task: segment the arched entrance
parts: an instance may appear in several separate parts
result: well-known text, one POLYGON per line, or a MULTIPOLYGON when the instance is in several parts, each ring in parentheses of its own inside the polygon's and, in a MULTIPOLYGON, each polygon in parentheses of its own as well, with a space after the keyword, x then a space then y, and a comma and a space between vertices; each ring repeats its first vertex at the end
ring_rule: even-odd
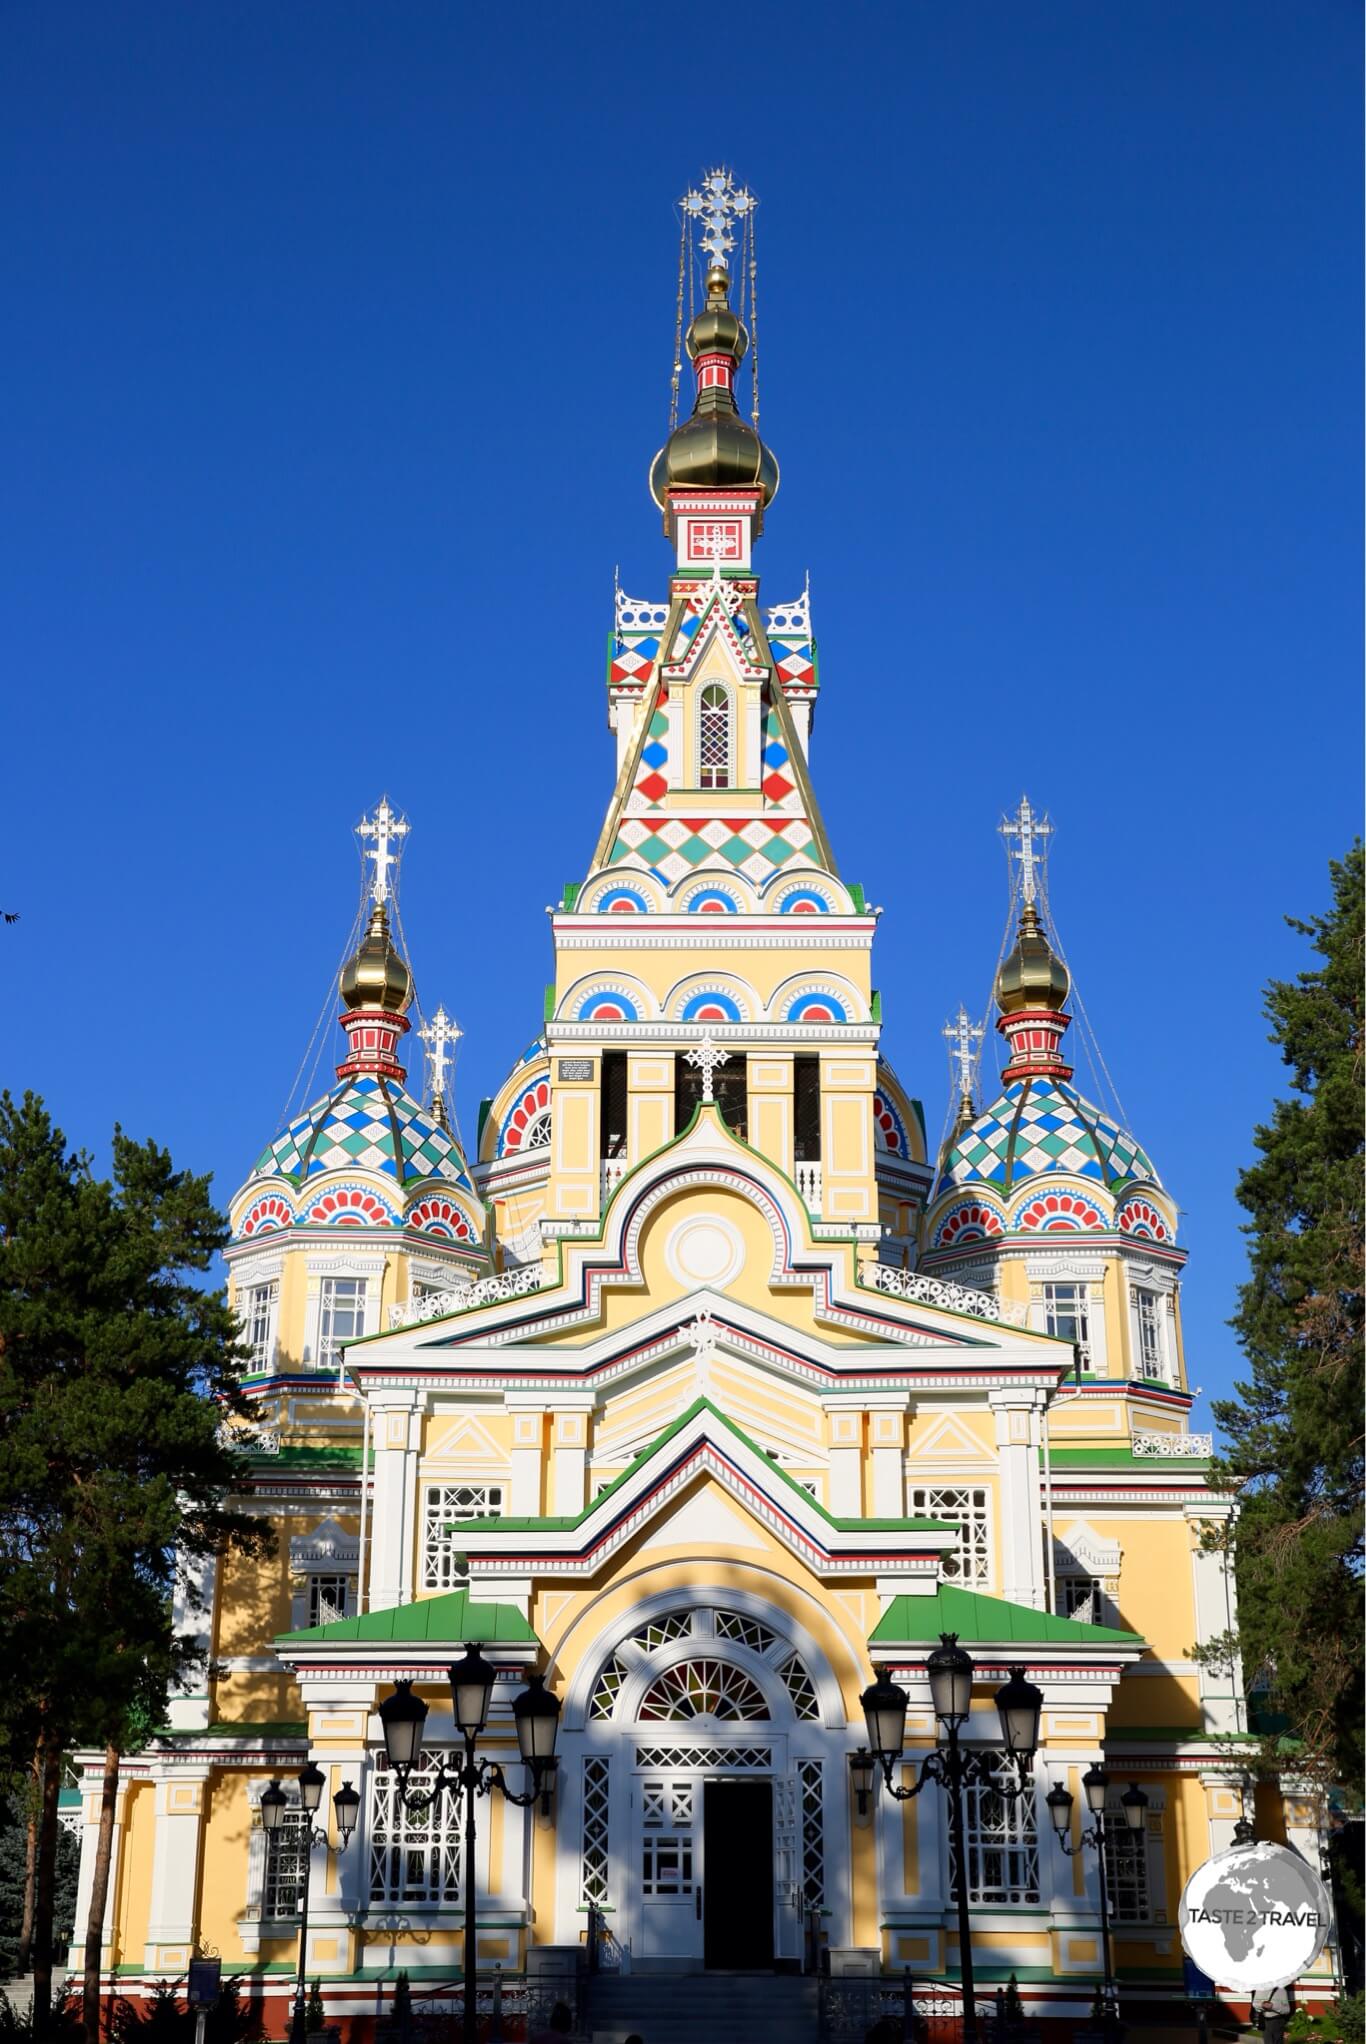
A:
POLYGON ((752 1594, 722 1588, 651 1598, 591 1660, 577 1683, 562 1745, 566 1794, 562 1814, 579 1858, 570 1908, 601 1907, 636 1970, 801 1968, 812 1927, 844 1885, 833 1861, 845 1850, 826 1823, 827 1811, 842 1806, 843 1745, 843 1710, 834 1678, 815 1644, 783 1614, 752 1594))

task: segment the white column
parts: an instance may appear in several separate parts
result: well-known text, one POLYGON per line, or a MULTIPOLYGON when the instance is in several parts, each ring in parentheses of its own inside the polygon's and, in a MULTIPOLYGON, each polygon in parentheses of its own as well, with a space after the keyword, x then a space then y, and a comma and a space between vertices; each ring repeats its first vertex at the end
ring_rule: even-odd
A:
POLYGON ((173 1731, 205 1730, 210 1722, 210 1680, 207 1666, 212 1653, 218 1576, 217 1557, 193 1558, 178 1556, 176 1585, 172 1605, 172 1629, 178 1634, 191 1634, 205 1657, 191 1674, 187 1675, 169 1698, 168 1717, 173 1731))
POLYGON ((995 1420, 999 1475, 1000 1518, 999 1541, 1003 1595, 1008 1601, 1038 1607, 1042 1604, 1042 1547, 1039 1475, 1040 1417, 1040 1394, 1034 1391, 1000 1391, 989 1394, 995 1420))
POLYGON ((374 1392, 374 1475, 371 1523, 369 1610, 376 1611, 404 1604, 412 1599, 417 1517, 417 1470, 424 1416, 423 1396, 416 1391, 374 1392))
POLYGON ((533 1408, 517 1409, 510 1398, 507 1403, 512 1411, 512 1445, 510 1453, 510 1517, 536 1517, 542 1512, 541 1493, 544 1423, 544 1407, 540 1403, 533 1408))
MULTIPOLYGON (((1195 1630, 1196 1643, 1203 1645, 1237 1629, 1236 1590, 1229 1551, 1222 1547, 1205 1547, 1202 1535, 1228 1529, 1236 1509, 1232 1499, 1208 1498, 1186 1506, 1183 1514, 1190 1526, 1195 1630)), ((1240 1661, 1236 1650, 1217 1666, 1200 1665, 1198 1678, 1204 1730, 1207 1734, 1245 1731, 1247 1724, 1240 1661)))
POLYGON ((869 1407, 869 1436, 872 1472, 871 1493, 871 1516, 879 1518, 900 1518, 905 1512, 904 1443, 906 1399, 869 1407))
POLYGON ((863 1515, 862 1491, 863 1419, 861 1408, 844 1406, 831 1402, 826 1408, 829 1414, 829 1493, 828 1508, 833 1516, 855 1518, 863 1515))
MULTIPOLYGON (((81 1951, 87 1931, 100 1824, 103 1781, 102 1764, 82 1770, 83 1822, 72 1950, 81 1951)), ((121 1777, 116 1792, 113 1834, 102 1931, 102 1940, 106 1963, 111 1955, 121 1853, 127 1808, 128 1782, 121 1777)))
POLYGON ((155 1818, 149 1911, 144 1962, 148 1971, 171 1976, 184 1970, 192 1953, 196 1930, 201 1843, 208 1773, 207 1764, 158 1775, 155 1779, 155 1818))
POLYGON ((585 1502, 588 1414, 587 1407, 592 1400, 576 1401, 574 1410, 559 1409, 559 1400, 553 1423, 553 1461, 552 1510, 555 1515, 576 1516, 583 1510, 585 1502))

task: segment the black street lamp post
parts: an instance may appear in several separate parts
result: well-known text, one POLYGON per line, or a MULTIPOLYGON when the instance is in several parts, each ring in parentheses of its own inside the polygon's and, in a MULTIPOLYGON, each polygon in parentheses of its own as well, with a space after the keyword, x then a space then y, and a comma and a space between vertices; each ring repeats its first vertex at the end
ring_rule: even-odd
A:
MULTIPOLYGON (((329 1843, 327 1831, 311 1822, 320 1807, 326 1779, 321 1769, 311 1761, 298 1773, 299 1805, 306 1819, 298 1831, 303 1853, 298 1960, 295 1995, 291 2023, 291 2044, 303 2044, 306 2036, 306 1949, 312 1849, 315 1845, 324 1846, 329 1843)), ((277 1777, 261 1796, 260 1811, 269 1852, 279 1841, 289 1800, 277 1777)), ((333 1796, 339 1851, 345 1851, 353 1834, 361 1798, 348 1781, 333 1796)))
POLYGON ((850 1756, 850 1767, 859 1813, 865 1814, 878 1767, 888 1792, 900 1802, 919 1795, 929 1780, 938 1783, 948 1794, 952 1845, 957 1871, 957 1906, 965 2044, 975 2044, 977 2029, 968 1894, 968 1866, 963 1808, 963 1787, 978 1784, 1010 1803, 1031 1792, 1043 1693, 1017 1669, 995 1694, 1004 1747, 1019 1776, 1015 1783, 1001 1779, 992 1762, 982 1753, 961 1747, 960 1732, 970 1716, 974 1663, 953 1634, 946 1632, 926 1663, 934 1712, 946 1744, 924 1756, 916 1782, 908 1787, 895 1783, 892 1772, 904 1749, 908 1694, 884 1669, 862 1696, 869 1745, 850 1756))
MULTIPOLYGON (((1092 1765, 1082 1777, 1082 1787, 1094 1825, 1082 1831, 1075 1846, 1069 1839, 1074 1797, 1059 1782, 1045 1799, 1060 1847, 1071 1857, 1090 1847, 1097 1852, 1104 1984, 1105 2026, 1108 2032, 1117 2019, 1117 1994, 1111 1955, 1107 1850, 1104 1814, 1110 1778, 1099 1765, 1092 1765)), ((1119 1800, 1131 1834, 1138 1834, 1143 1827, 1149 1797, 1134 1783, 1119 1800)))
POLYGON ((509 1802, 524 1809, 539 1800, 548 1813, 556 1761, 554 1752, 561 1702, 546 1690, 544 1675, 531 1674, 528 1686, 514 1699, 513 1712, 520 1754, 531 1775, 531 1788, 523 1794, 510 1789, 499 1763, 476 1757, 475 1745, 487 1719, 497 1673, 472 1643, 464 1646, 464 1659, 448 1668, 456 1728, 465 1742, 464 1760, 452 1769, 441 1763, 429 1792, 410 1796, 406 1784, 419 1756, 428 1707, 405 1679, 379 1707, 388 1759, 396 1774, 403 1809, 416 1812, 430 1808, 445 1793, 464 1795, 464 1834, 460 1872, 464 1899, 464 1999, 462 2025, 462 2044, 477 2044, 477 1947, 475 1883, 476 1797, 496 1789, 509 1802))

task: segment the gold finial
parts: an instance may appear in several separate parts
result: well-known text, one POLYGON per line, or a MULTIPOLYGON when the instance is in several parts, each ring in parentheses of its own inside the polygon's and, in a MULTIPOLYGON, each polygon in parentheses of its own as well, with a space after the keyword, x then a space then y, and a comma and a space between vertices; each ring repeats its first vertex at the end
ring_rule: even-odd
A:
POLYGON ((394 946, 390 933, 387 908, 384 902, 374 902, 369 922, 360 946, 341 972, 338 987, 346 1009, 379 1008, 401 1015, 410 1004, 413 993, 412 977, 408 967, 394 946))

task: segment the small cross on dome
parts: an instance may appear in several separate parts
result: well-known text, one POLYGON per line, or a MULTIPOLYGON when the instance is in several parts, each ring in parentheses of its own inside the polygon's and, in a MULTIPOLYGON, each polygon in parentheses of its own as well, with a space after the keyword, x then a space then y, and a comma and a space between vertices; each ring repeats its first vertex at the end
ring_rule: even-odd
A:
POLYGON ((972 1097, 978 1048, 983 1040, 984 1032, 983 1027, 972 1023, 961 1002, 956 1017, 945 1025, 941 1033, 950 1046, 950 1059, 956 1070, 958 1090, 964 1100, 972 1097))
POLYGON ((390 869, 398 866, 403 840, 410 828, 410 824, 390 807, 386 794, 382 798, 373 816, 362 818, 356 833, 364 840, 374 840, 373 848, 367 843, 364 847, 364 856, 375 863, 370 885, 371 900, 377 907, 386 904, 392 891, 389 879, 390 869))
POLYGON ((998 831, 1007 841, 1011 856, 1020 861, 1022 898, 1025 905, 1032 906, 1037 898, 1037 867, 1042 864, 1047 838, 1053 834, 1053 827, 1046 817, 1037 817, 1026 794, 1022 796, 1016 817, 1003 819, 998 831), (1018 850, 1010 841, 1014 839, 1020 840, 1018 850))
POLYGON ((445 1097, 447 1073, 453 1059, 454 1048, 463 1035, 462 1029, 447 1015, 443 1005, 439 1005, 432 1018, 418 1029, 417 1034, 424 1048, 427 1068, 428 1090, 433 1097, 445 1097))
POLYGON ((704 175, 701 188, 686 193, 682 202, 685 212, 701 225, 700 246, 713 266, 728 268, 727 257, 735 245, 731 227, 754 209, 757 201, 746 188, 736 186, 729 169, 717 168, 704 175))
POLYGON ((685 1054, 686 1061, 701 1072, 703 1086, 702 1103, 712 1103, 714 1099, 714 1074, 719 1066, 729 1061, 730 1053, 719 1049, 708 1033, 702 1037, 696 1047, 685 1054))

